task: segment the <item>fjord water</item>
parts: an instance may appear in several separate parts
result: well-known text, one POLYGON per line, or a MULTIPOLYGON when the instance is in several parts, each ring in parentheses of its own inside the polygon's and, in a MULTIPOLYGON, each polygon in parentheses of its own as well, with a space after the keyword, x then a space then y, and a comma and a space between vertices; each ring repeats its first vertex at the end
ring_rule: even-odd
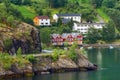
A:
POLYGON ((107 48, 99 48, 87 50, 86 49, 87 53, 88 59, 92 62, 98 65, 98 70, 94 71, 82 72, 75 72, 59 73, 51 74, 47 75, 43 75, 31 77, 27 77, 14 79, 11 80, 120 80, 120 48, 109 49, 107 48))

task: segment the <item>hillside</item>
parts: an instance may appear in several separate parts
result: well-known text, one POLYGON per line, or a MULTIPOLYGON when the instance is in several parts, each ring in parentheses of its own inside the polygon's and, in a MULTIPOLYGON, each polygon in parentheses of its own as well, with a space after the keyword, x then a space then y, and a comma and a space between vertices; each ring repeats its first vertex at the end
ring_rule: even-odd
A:
MULTIPOLYGON (((47 15, 52 18, 52 15, 56 13, 72 13, 87 14, 85 15, 89 17, 89 15, 95 18, 93 19, 100 21, 97 19, 100 19, 92 14, 97 13, 97 15, 99 15, 105 22, 109 21, 109 17, 107 15, 100 7, 100 9, 96 9, 92 8, 94 7, 89 0, 68 0, 68 3, 64 5, 67 5, 64 7, 60 6, 62 7, 58 7, 56 8, 50 7, 50 3, 48 1, 44 0, 40 1, 42 0, 31 0, 33 1, 29 4, 31 5, 20 5, 12 4, 12 6, 20 12, 24 18, 28 18, 32 20, 36 15, 47 15), (84 13, 85 8, 86 9, 89 11, 86 13, 84 13), (79 5, 77 3, 78 1, 79 5), (89 10, 88 8, 89 6, 89 10)), ((88 17, 84 17, 83 15, 83 19, 85 19, 88 17)))
MULTIPOLYGON (((109 0, 111 1, 103 0, 67 0, 18 0, 14 0, 14 2, 11 0, 8 1, 6 0, 6 2, 2 1, 4 2, 1 1, 0 10, 1 14, 0 15, 0 23, 11 27, 15 27, 14 22, 15 21, 19 21, 28 23, 33 25, 33 20, 34 16, 41 15, 46 15, 50 17, 52 22, 52 18, 53 14, 57 13, 62 14, 68 13, 71 14, 82 14, 82 22, 90 22, 94 23, 96 22, 98 23, 103 22, 107 23, 105 26, 105 31, 104 28, 100 31, 98 31, 96 32, 100 34, 98 34, 97 37, 99 36, 99 38, 95 40, 101 40, 105 41, 107 39, 111 40, 111 41, 115 39, 119 39, 120 33, 120 26, 119 28, 120 22, 119 24, 120 18, 120 5, 119 7, 120 2, 119 1, 109 0), (111 35, 113 32, 114 37, 111 38, 111 35), (111 34, 109 35, 109 31, 111 34), (107 29, 108 31, 106 31, 107 29), (107 33, 108 35, 106 35, 107 33)), ((71 29, 72 24, 67 25, 57 24, 53 24, 52 23, 51 28, 47 28, 41 29, 41 27, 39 27, 39 28, 42 33, 40 34, 43 34, 45 30, 46 31, 49 33, 57 33, 72 32, 72 27, 71 29), (41 31, 42 30, 44 31, 41 31), (56 31, 57 30, 59 31, 56 31)), ((94 36, 93 39, 96 38, 96 36, 94 36)), ((49 36, 51 35, 46 35, 49 36)), ((87 38, 88 39, 91 37, 87 38)), ((88 42, 90 41, 85 41, 88 42)), ((89 36, 88 34, 87 36, 89 36)))
POLYGON ((18 9, 18 11, 20 11, 23 16, 23 17, 33 19, 37 14, 34 9, 33 9, 29 6, 24 6, 12 5, 14 8, 18 9))

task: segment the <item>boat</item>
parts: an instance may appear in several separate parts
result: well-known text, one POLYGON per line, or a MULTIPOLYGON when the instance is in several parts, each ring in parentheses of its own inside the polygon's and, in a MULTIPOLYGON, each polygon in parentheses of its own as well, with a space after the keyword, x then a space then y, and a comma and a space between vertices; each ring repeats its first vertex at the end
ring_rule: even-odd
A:
POLYGON ((113 46, 109 46, 110 50, 111 49, 115 48, 113 46))
POLYGON ((94 47, 90 46, 88 47, 86 48, 88 49, 92 49, 94 47))

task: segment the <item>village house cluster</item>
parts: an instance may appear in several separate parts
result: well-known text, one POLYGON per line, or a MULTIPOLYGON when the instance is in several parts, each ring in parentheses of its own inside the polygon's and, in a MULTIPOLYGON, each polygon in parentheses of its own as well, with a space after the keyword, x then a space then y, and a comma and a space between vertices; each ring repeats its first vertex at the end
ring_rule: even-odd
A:
POLYGON ((63 33, 62 35, 58 34, 51 34, 51 39, 52 45, 56 45, 55 46, 57 45, 58 46, 71 45, 75 42, 79 45, 82 45, 83 37, 80 33, 63 33))
MULTIPOLYGON (((52 22, 56 22, 57 23, 59 18, 61 19, 62 23, 62 24, 66 24, 72 20, 74 24, 73 25, 72 30, 75 31, 80 32, 78 33, 72 33, 66 34, 68 33, 63 33, 62 35, 58 34, 55 34, 55 33, 51 35, 51 41, 53 45, 65 45, 67 43, 69 45, 74 44, 72 43, 76 41, 78 44, 79 45, 83 44, 82 43, 82 41, 83 37, 79 34, 86 34, 88 32, 89 28, 93 27, 94 28, 98 29, 102 29, 102 28, 105 24, 104 22, 94 23, 83 23, 81 20, 81 14, 54 14, 53 17, 52 22)), ((34 17, 33 21, 36 26, 51 26, 51 19, 47 16, 37 16, 35 17, 34 17)))
MULTIPOLYGON (((61 18, 63 24, 65 24, 71 21, 71 19, 74 23, 73 27, 73 31, 77 31, 81 33, 82 34, 86 34, 88 32, 89 28, 93 27, 97 29, 102 29, 102 27, 106 24, 104 22, 94 23, 82 23, 81 20, 81 14, 54 14, 53 17, 52 21, 57 22, 58 22, 58 19, 61 18)), ((37 26, 50 26, 51 25, 50 21, 51 22, 50 18, 47 16, 36 16, 33 20, 34 24, 37 26)))

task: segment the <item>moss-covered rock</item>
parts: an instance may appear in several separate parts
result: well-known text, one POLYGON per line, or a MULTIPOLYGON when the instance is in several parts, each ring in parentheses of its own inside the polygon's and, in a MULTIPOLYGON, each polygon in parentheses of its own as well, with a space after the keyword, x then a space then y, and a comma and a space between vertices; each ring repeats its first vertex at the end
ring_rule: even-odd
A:
POLYGON ((26 53, 39 52, 41 51, 40 34, 39 30, 38 30, 34 27, 28 24, 24 23, 19 23, 15 28, 7 27, 9 26, 0 27, 0 52, 1 52, 5 51, 10 53, 11 54, 15 54, 17 52, 18 48, 21 48, 22 49, 22 53, 24 54, 26 53))

